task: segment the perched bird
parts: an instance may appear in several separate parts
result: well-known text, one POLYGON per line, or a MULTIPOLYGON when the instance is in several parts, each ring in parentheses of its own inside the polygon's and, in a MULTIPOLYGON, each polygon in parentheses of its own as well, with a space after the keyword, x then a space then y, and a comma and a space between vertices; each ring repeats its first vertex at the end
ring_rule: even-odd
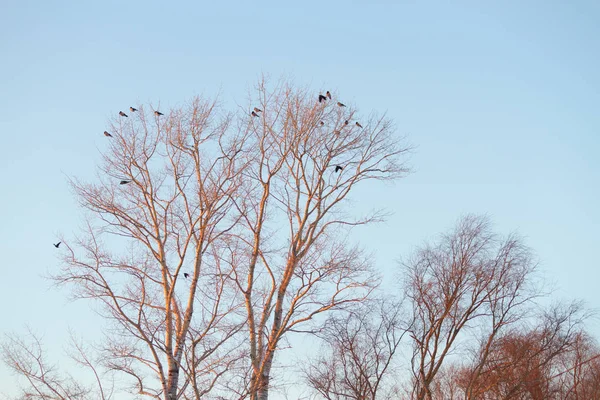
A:
POLYGON ((186 279, 190 276, 189 275, 188 273, 185 273, 183 274, 186 279))
POLYGON ((360 128, 364 128, 363 127, 359 122, 356 122, 355 125, 360 128))
POLYGON ((348 125, 349 123, 349 121, 347 120, 345 120, 345 125, 348 125))
POLYGON ((342 167, 338 165, 335 167, 335 171, 336 173, 343 170, 343 167, 342 167))
POLYGON ((254 111, 252 111, 251 114, 253 117, 259 117, 259 115, 254 111))
POLYGON ((330 91, 327 91, 326 94, 326 95, 330 100, 332 97, 330 91))
POLYGON ((158 111, 156 111, 153 113, 157 116, 160 116, 164 115, 164 114, 158 111))
POLYGON ((346 107, 345 104, 341 103, 342 102, 337 102, 337 105, 341 107, 346 107))
POLYGON ((109 132, 105 131, 104 132, 104 136, 108 137, 112 137, 112 136, 109 132))
POLYGON ((132 181, 128 180, 121 180, 120 183, 120 185, 123 185, 128 184, 132 181))
POLYGON ((123 117, 128 117, 128 115, 121 111, 119 111, 119 115, 123 117))
POLYGON ((129 108, 131 112, 135 112, 138 111, 136 108, 130 107, 129 108))
POLYGON ((59 248, 59 247, 62 242, 57 242, 59 243, 53 244, 54 247, 59 248))
POLYGON ((318 99, 319 103, 320 103, 327 100, 327 98, 321 94, 320 93, 318 99))
POLYGON ((256 107, 254 107, 254 111, 258 113, 264 111, 256 107))
POLYGON ((322 121, 320 121, 320 125, 323 126, 325 123, 322 121))

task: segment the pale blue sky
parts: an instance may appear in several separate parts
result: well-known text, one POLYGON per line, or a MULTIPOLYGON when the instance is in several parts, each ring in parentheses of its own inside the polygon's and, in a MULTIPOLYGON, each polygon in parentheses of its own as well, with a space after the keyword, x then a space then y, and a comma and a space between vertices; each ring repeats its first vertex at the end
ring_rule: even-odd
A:
MULTIPOLYGON (((60 232, 68 236, 76 231, 81 215, 66 184, 66 176, 92 177, 108 116, 141 102, 161 103, 161 110, 181 104, 195 94, 217 95, 227 104, 244 104, 247 91, 261 74, 293 77, 298 84, 331 89, 363 112, 382 111, 396 121, 399 134, 406 134, 417 147, 412 159, 414 174, 392 186, 368 187, 356 201, 358 211, 384 206, 395 213, 387 223, 359 231, 366 247, 377 253, 377 265, 392 277, 397 259, 423 240, 451 227, 462 212, 488 213, 501 233, 517 229, 537 252, 543 277, 558 286, 557 297, 584 299, 590 307, 600 308, 600 263, 597 255, 600 239, 600 3, 596 1, 501 1, 296 2, 183 2, 149 1, 55 2, 3 0, 0 9, 0 175, 2 183, 0 238, 1 263, 0 298, 2 313, 0 333, 21 329, 26 322, 44 335, 57 354, 67 325, 91 337, 100 324, 86 303, 66 303, 66 294, 51 288, 41 275, 58 267, 53 243, 60 232)), ((4 366, 0 366, 0 393, 11 390, 12 381, 4 366)), ((591 329, 600 334, 597 322, 591 329)))

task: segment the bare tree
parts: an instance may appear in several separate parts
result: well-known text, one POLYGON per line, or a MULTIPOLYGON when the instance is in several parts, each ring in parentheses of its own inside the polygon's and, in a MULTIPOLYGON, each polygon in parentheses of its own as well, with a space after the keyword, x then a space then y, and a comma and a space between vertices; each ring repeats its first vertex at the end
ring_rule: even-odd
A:
POLYGON ((91 373, 93 384, 83 384, 80 378, 76 379, 70 375, 59 372, 57 366, 50 364, 47 357, 39 336, 29 330, 25 338, 18 335, 9 335, 3 343, 0 349, 4 363, 17 375, 24 378, 29 384, 23 388, 20 398, 30 400, 91 400, 95 399, 104 400, 112 400, 114 391, 113 378, 97 367, 101 364, 99 360, 91 357, 89 351, 71 335, 71 350, 69 357, 79 366, 91 373))
MULTIPOLYGON (((536 296, 527 285, 535 266, 528 250, 515 235, 502 239, 492 233, 487 218, 469 216, 462 218, 454 231, 441 237, 439 243, 424 246, 405 265, 406 276, 405 289, 411 304, 415 321, 410 331, 414 350, 412 360, 414 379, 413 397, 420 400, 433 398, 432 385, 436 376, 451 353, 456 350, 462 334, 478 325, 484 333, 478 367, 473 370, 473 381, 482 373, 491 345, 500 333, 520 318, 523 307, 536 296)), ((473 390, 469 384, 469 392, 473 390)))
POLYGON ((347 214, 345 205, 354 188, 365 180, 392 180, 406 172, 400 158, 407 150, 394 137, 391 123, 384 118, 372 117, 362 121, 363 129, 354 124, 359 114, 354 108, 337 106, 335 101, 318 101, 315 92, 295 89, 284 83, 269 91, 263 82, 258 87, 254 102, 264 111, 258 117, 249 115, 244 123, 245 132, 251 140, 253 157, 244 171, 245 191, 234 200, 241 222, 232 233, 229 256, 237 286, 244 297, 248 324, 249 351, 251 372, 248 384, 248 394, 251 399, 267 400, 273 364, 278 346, 288 332, 312 331, 315 316, 363 300, 378 282, 366 258, 359 249, 351 247, 343 240, 344 228, 370 223, 381 218, 380 213, 356 219, 347 214))
POLYGON ((241 185, 240 171, 245 165, 233 156, 242 149, 244 138, 228 132, 231 118, 228 114, 220 115, 215 103, 196 98, 188 105, 163 116, 155 113, 146 113, 144 107, 127 119, 119 118, 113 122, 107 150, 104 154, 97 183, 86 184, 73 179, 72 186, 82 206, 91 212, 84 235, 74 241, 64 240, 63 269, 52 278, 59 284, 71 284, 75 298, 95 299, 103 305, 102 315, 113 322, 104 348, 106 367, 130 377, 131 392, 159 399, 174 400, 183 397, 200 398, 210 391, 232 362, 240 357, 234 346, 226 345, 243 326, 243 318, 229 318, 242 303, 227 279, 233 272, 230 266, 220 261, 220 250, 224 236, 237 222, 231 215, 234 197, 241 185))
POLYGON ((534 327, 527 329, 525 324, 495 339, 491 346, 481 351, 486 353, 486 361, 481 365, 479 356, 472 365, 463 367, 456 375, 459 385, 464 392, 464 399, 528 399, 537 400, 553 398, 569 398, 560 394, 560 392, 566 393, 563 386, 559 385, 557 378, 565 374, 565 367, 560 363, 566 361, 581 337, 581 324, 587 316, 579 302, 564 306, 554 306, 545 311, 541 317, 534 323, 534 327))
POLYGON ((358 400, 374 400, 378 398, 390 398, 390 388, 385 386, 384 378, 389 375, 391 362, 406 331, 407 326, 402 326, 401 309, 400 304, 384 303, 357 308, 348 315, 342 315, 330 318, 325 328, 319 335, 324 338, 326 345, 324 349, 325 354, 312 361, 303 371, 308 385, 327 400, 353 399, 358 400))

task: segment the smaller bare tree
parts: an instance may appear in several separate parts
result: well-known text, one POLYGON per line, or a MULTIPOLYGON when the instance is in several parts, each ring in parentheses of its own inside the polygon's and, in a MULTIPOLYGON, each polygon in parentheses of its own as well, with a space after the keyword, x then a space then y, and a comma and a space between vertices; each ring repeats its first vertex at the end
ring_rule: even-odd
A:
POLYGON ((2 358, 5 364, 19 377, 24 378, 29 384, 21 388, 19 399, 36 400, 109 400, 113 398, 114 390, 114 380, 106 370, 101 367, 101 360, 92 357, 90 351, 71 334, 70 350, 66 355, 76 364, 91 374, 91 383, 81 383, 81 377, 77 379, 71 375, 60 372, 57 367, 49 362, 40 337, 28 328, 28 333, 24 338, 20 335, 7 335, 0 348, 2 358))
POLYGON ((312 361, 303 371, 307 384, 316 392, 328 400, 348 399, 361 400, 373 400, 385 393, 389 388, 385 388, 385 377, 390 371, 391 362, 406 331, 406 326, 402 328, 401 308, 398 304, 386 302, 376 302, 362 307, 346 316, 342 315, 330 318, 324 330, 320 335, 325 341, 326 354, 312 361))
MULTIPOLYGON (((412 365, 414 376, 413 397, 420 400, 433 398, 432 386, 437 375, 460 339, 476 325, 492 327, 486 332, 483 348, 488 350, 498 335, 521 317, 521 309, 535 297, 535 293, 529 290, 528 283, 535 266, 529 251, 515 235, 502 239, 491 231, 489 222, 486 217, 465 216, 452 233, 442 236, 438 243, 424 246, 405 265, 406 277, 404 289, 411 304, 414 320, 410 333, 413 343, 412 365)), ((482 372, 482 367, 487 357, 487 350, 482 353, 478 368, 473 371, 475 380, 482 372)))

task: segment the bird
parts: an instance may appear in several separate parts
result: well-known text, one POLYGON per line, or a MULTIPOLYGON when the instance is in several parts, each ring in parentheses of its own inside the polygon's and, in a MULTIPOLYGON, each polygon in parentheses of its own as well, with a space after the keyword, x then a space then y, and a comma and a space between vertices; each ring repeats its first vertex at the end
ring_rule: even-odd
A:
POLYGON ((343 170, 343 167, 342 167, 338 165, 335 167, 335 171, 336 173, 343 170))
POLYGON ((348 125, 349 123, 349 121, 347 120, 345 120, 345 125, 348 125))
POLYGON ((164 114, 158 111, 154 111, 154 113, 156 116, 160 116, 164 115, 164 114))
POLYGON ((332 97, 330 91, 327 91, 326 94, 326 95, 330 100, 332 97))
POLYGON ((121 180, 120 183, 120 185, 123 185, 128 184, 132 181, 128 180, 121 180))
POLYGON ((137 109, 133 107, 129 107, 129 108, 131 112, 134 112, 139 111, 137 109))
POLYGON ((346 107, 346 105, 340 102, 337 102, 337 105, 341 107, 346 107))
POLYGON ((259 115, 254 111, 252 111, 251 114, 253 117, 259 117, 259 115))
POLYGON ((185 278, 188 278, 189 276, 189 274, 187 273, 185 273, 183 274, 185 278))
POLYGON ((360 128, 364 128, 363 127, 359 122, 356 122, 355 125, 360 128))
POLYGON ((320 93, 318 99, 319 103, 320 103, 327 100, 327 98, 321 94, 320 93))
POLYGON ((322 121, 320 121, 321 126, 323 126, 325 123, 322 121))
POLYGON ((59 241, 58 243, 52 245, 55 246, 53 247, 59 248, 59 247, 62 242, 59 241))
POLYGON ((121 111, 119 111, 119 115, 123 117, 128 117, 128 115, 121 111))
POLYGON ((104 136, 108 137, 112 137, 112 136, 109 132, 105 131, 104 132, 104 136))
POLYGON ((258 113, 264 111, 256 107, 254 107, 254 111, 258 113))

